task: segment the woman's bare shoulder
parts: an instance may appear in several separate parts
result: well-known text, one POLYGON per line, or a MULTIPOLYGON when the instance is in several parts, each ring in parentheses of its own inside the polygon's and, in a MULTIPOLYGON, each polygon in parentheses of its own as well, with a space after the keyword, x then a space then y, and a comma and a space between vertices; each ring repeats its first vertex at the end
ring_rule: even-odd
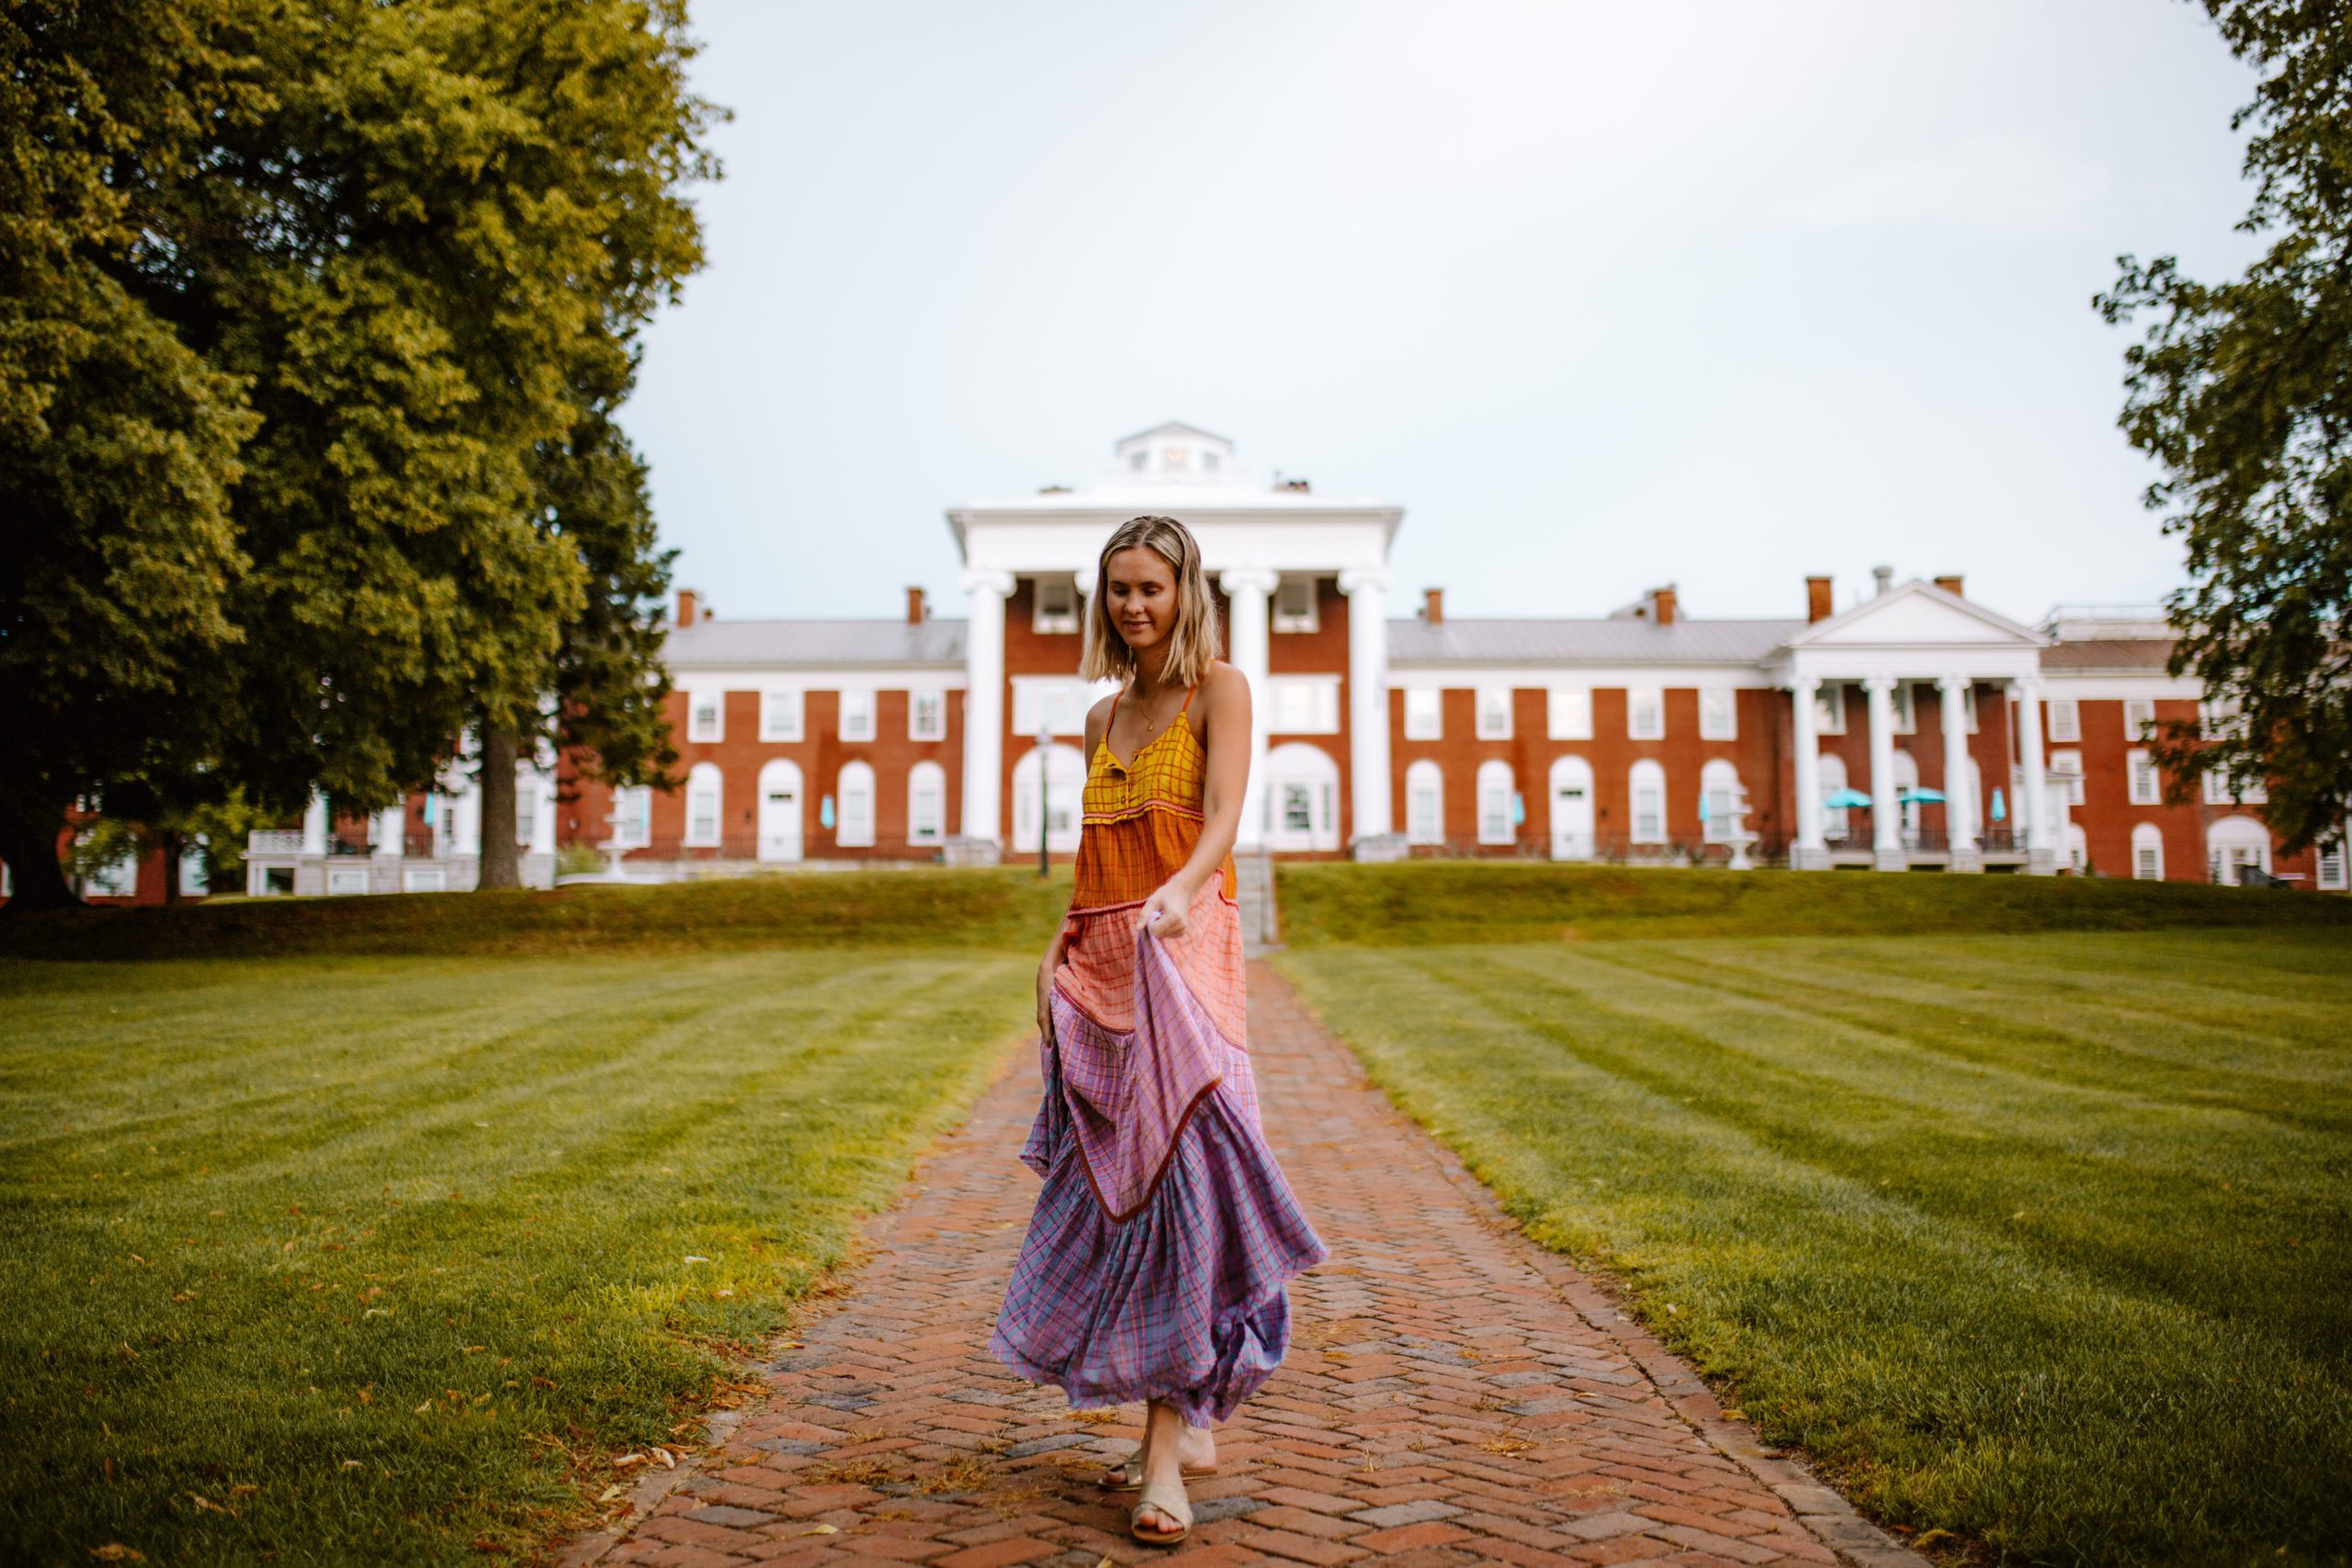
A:
POLYGON ((1116 699, 1116 693, 1098 700, 1088 711, 1085 721, 1084 735, 1086 750, 1091 757, 1095 744, 1104 734, 1112 709, 1116 699))

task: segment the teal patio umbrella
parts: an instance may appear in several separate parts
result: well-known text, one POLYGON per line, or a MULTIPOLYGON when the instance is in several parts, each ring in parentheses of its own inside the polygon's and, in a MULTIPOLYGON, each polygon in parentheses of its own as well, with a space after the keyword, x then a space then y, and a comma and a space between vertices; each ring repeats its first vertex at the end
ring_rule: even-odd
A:
POLYGON ((1869 795, 1849 787, 1843 787, 1829 794, 1822 802, 1823 807, 1833 809, 1839 808, 1870 807, 1873 801, 1869 795))
POLYGON ((2006 821, 2007 810, 2003 790, 1997 785, 1992 793, 1989 810, 1990 819, 1995 822, 2006 821))
POLYGON ((1905 803, 1942 803, 1947 798, 1943 792, 1928 787, 1913 786, 1900 791, 1897 797, 1899 801, 1905 803))

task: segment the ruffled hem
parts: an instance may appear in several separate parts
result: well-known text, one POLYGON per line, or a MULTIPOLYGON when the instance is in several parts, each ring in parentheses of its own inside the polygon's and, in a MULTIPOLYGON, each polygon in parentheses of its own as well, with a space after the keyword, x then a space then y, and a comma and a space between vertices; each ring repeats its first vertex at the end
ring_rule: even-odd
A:
POLYGON ((1095 1197, 1059 1087, 1050 1077, 1028 1153, 1040 1156, 1046 1180, 989 1345, 999 1359, 1026 1379, 1061 1387, 1075 1408, 1100 1407, 1164 1398, 1194 1426, 1226 1419, 1264 1384, 1286 1352, 1290 1329, 1285 1282, 1328 1257, 1250 1120, 1242 1116, 1224 1085, 1205 1095, 1180 1134, 1164 1173, 1143 1205, 1123 1222, 1113 1222, 1095 1197))

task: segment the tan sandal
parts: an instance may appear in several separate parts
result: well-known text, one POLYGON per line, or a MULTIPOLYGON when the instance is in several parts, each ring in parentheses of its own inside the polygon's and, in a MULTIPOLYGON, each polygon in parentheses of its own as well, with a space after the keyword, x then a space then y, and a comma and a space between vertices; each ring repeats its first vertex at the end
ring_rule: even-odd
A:
POLYGON ((1173 1546, 1188 1537, 1193 1521, 1193 1512, 1182 1485, 1155 1483, 1142 1485, 1138 1500, 1130 1511, 1130 1528, 1133 1538, 1148 1546, 1173 1546), (1155 1510, 1178 1522, 1175 1531, 1164 1533, 1147 1529, 1142 1521, 1146 1511, 1155 1510))
MULTIPOLYGON (((1142 1462, 1139 1453, 1128 1458, 1117 1472, 1118 1479, 1113 1480, 1111 1472, 1106 1471, 1102 1483, 1103 1489, 1112 1492, 1131 1492, 1139 1490, 1142 1485, 1142 1462)), ((1182 1479, 1189 1480, 1216 1476, 1219 1472, 1217 1465, 1213 1464, 1205 1466, 1181 1466, 1182 1479)))

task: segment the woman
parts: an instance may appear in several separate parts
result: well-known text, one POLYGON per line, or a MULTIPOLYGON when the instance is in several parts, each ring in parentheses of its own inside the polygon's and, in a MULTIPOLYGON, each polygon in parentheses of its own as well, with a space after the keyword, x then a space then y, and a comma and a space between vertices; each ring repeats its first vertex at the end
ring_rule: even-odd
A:
POLYGON ((1106 1488, 1140 1493, 1129 1522, 1139 1541, 1173 1545, 1193 1522, 1182 1477, 1216 1472, 1212 1423, 1227 1418, 1280 1364, 1290 1333, 1284 1282, 1327 1256, 1261 1139, 1244 1027, 1244 978, 1231 852, 1250 765, 1251 709, 1247 678, 1216 658, 1216 617, 1196 543, 1180 522, 1146 515, 1121 525, 1102 549, 1086 625, 1082 674, 1124 682, 1087 716, 1088 770, 1074 899, 1038 970, 1038 1013, 1046 1094, 1022 1156, 1045 1180, 991 1341, 993 1353, 1027 1379, 1059 1385, 1078 1409, 1147 1401, 1145 1438, 1136 1455, 1103 1477, 1106 1488))

